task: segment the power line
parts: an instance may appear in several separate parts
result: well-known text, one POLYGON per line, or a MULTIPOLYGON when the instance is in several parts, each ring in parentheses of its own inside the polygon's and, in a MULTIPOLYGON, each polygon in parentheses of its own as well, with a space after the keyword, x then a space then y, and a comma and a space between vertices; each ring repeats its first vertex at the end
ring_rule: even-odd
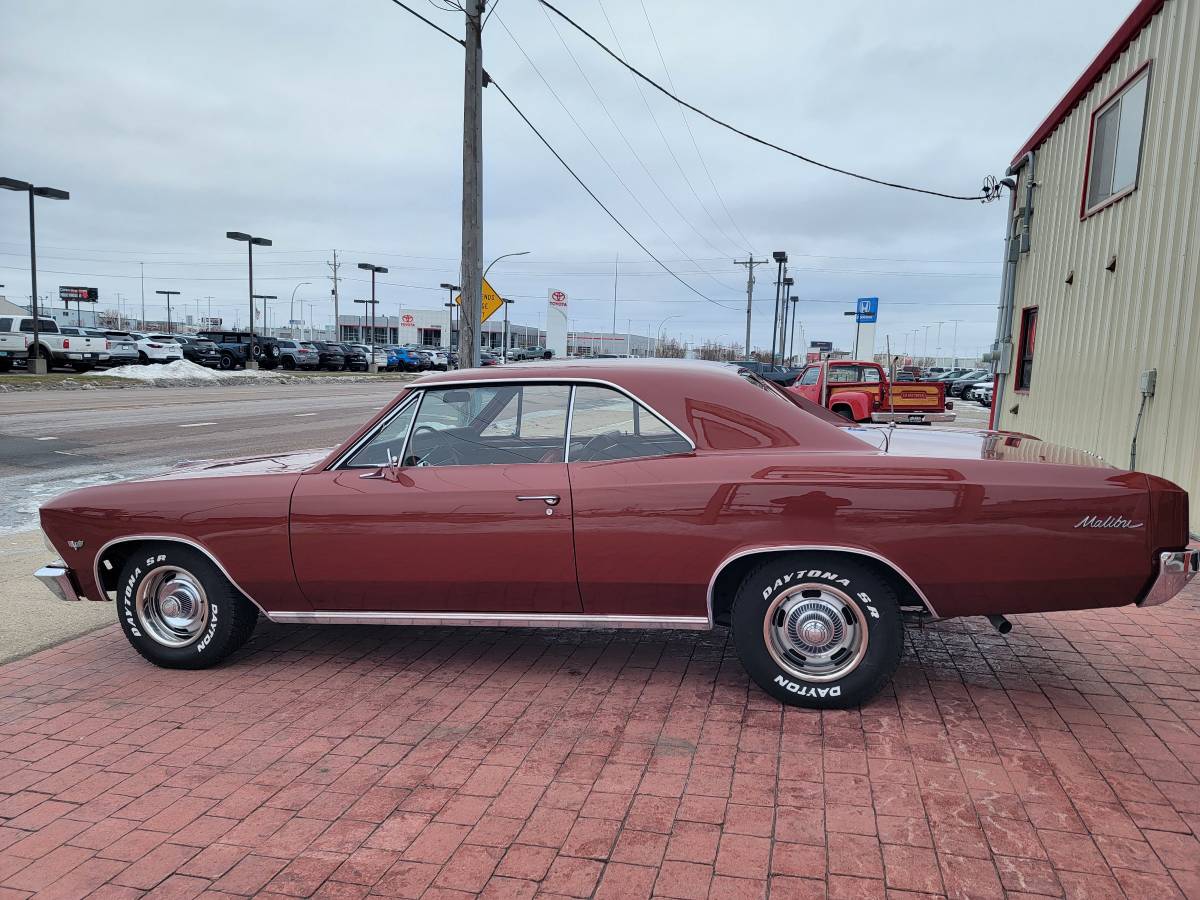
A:
MULTIPOLYGON (((585 129, 503 20, 496 16, 501 26, 588 143, 634 202, 672 245, 702 272, 703 268, 690 257, 685 250, 671 235, 624 180, 585 129)), ((710 243, 692 225, 664 191, 635 150, 571 52, 564 39, 559 34, 559 39, 608 117, 614 128, 655 187, 684 223, 689 227, 716 252, 722 252, 710 243)), ((711 275, 704 273, 721 287, 730 288, 711 275)))
POLYGON ((439 26, 435 23, 400 0, 391 0, 391 2, 405 10, 432 28, 461 46, 465 46, 465 42, 439 26))
POLYGON ((628 63, 588 31, 547 0, 537 0, 540 4, 555 13, 624 67, 672 100, 715 124, 754 142, 778 151, 807 163, 826 170, 878 185, 952 200, 983 201, 989 198, 982 192, 976 195, 955 195, 883 180, 824 163, 756 136, 724 121, 693 105, 628 63))
POLYGON ((646 254, 663 268, 666 272, 692 292, 706 301, 723 309, 730 308, 707 296, 679 276, 656 256, 626 227, 582 180, 542 134, 525 115, 498 82, 492 80, 491 84, 497 88, 501 95, 531 130, 581 187, 627 236, 637 244, 646 254))
MULTIPOLYGON (((650 116, 661 139, 663 144, 689 190, 713 226, 732 247, 738 248, 738 242, 732 239, 716 220, 696 190, 667 138, 660 122, 647 98, 639 80, 631 74, 631 79, 647 112, 650 116)), ((620 54, 625 57, 625 52, 602 0, 596 0, 620 54)), ((549 14, 542 7, 542 11, 549 21, 549 14)), ((556 35, 559 30, 555 27, 556 35)))
MULTIPOLYGON (((679 107, 680 116, 687 130, 694 148, 711 186, 727 217, 745 244, 746 250, 750 250, 750 242, 729 210, 708 166, 690 125, 690 121, 682 107, 679 107)), ((674 92, 675 86, 646 6, 643 0, 639 0, 652 39, 661 62, 668 84, 674 92)), ((747 258, 753 258, 752 252, 747 258)))

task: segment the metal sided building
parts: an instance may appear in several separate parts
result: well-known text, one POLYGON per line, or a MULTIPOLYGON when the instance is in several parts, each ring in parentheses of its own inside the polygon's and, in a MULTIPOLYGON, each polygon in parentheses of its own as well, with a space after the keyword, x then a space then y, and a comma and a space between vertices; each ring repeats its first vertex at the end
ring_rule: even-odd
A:
POLYGON ((1113 464, 1167 477, 1191 494, 1191 531, 1200 532, 1200 0, 1143 0, 1016 155, 1007 173, 1012 200, 996 346, 997 374, 994 427, 1024 432, 1098 454, 1113 464))

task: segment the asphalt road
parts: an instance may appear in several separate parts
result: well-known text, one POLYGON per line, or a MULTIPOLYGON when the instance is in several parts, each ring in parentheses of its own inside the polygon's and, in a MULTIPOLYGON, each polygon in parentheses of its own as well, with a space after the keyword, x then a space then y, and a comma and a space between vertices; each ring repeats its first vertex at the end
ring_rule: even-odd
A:
POLYGON ((0 493, 0 532, 24 530, 35 526, 37 505, 65 490, 159 472, 185 461, 223 458, 333 446, 395 397, 402 386, 395 381, 342 384, 278 384, 132 389, 115 391, 33 391, 0 395, 0 493))

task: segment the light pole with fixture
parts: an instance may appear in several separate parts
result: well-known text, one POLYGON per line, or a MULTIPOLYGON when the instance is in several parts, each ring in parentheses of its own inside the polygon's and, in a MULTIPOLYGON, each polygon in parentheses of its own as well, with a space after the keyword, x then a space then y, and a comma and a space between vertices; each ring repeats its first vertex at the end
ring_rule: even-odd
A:
POLYGON ((502 355, 502 361, 507 363, 507 356, 510 342, 509 333, 509 311, 508 307, 516 301, 506 298, 502 298, 504 305, 504 332, 503 339, 504 345, 502 355))
POLYGON ((450 331, 447 342, 447 346, 452 350, 457 350, 461 349, 458 345, 454 324, 455 306, 454 297, 456 292, 461 291, 461 286, 446 282, 442 282, 440 287, 449 291, 450 301, 444 305, 450 309, 449 317, 450 321, 449 327, 450 331))
POLYGON ((249 303, 249 317, 250 342, 247 357, 245 361, 245 368, 249 370, 258 369, 258 364, 254 356, 255 343, 254 316, 253 263, 253 246, 272 246, 272 241, 266 238, 252 236, 243 232, 227 232, 226 237, 234 240, 248 243, 249 303))
POLYGON ((68 200, 70 195, 67 191, 33 184, 15 179, 0 177, 0 189, 28 192, 30 256, 31 262, 31 302, 30 309, 33 322, 33 356, 27 358, 27 371, 31 374, 45 374, 47 370, 46 362, 40 351, 40 337, 36 268, 35 209, 34 200, 35 196, 50 199, 68 200))
POLYGON ((172 332, 171 307, 171 297, 181 294, 179 291, 167 290, 156 290, 155 293, 166 297, 167 318, 166 321, 166 333, 169 334, 172 332))
POLYGON ((311 286, 312 283, 308 282, 303 282, 296 285, 293 289, 289 305, 289 329, 295 326, 294 308, 295 294, 299 287, 307 285, 311 286))
MULTIPOLYGON (((376 273, 388 274, 389 268, 368 263, 359 263, 357 268, 371 272, 371 277, 371 321, 372 327, 370 347, 371 351, 371 358, 369 362, 367 371, 375 374, 378 370, 375 359, 375 347, 376 325, 375 321, 376 311, 376 273)), ((357 300, 354 302, 366 302, 357 300)))
POLYGON ((667 317, 661 321, 653 336, 654 342, 654 350, 653 354, 656 359, 658 357, 661 341, 661 335, 666 323, 672 319, 682 317, 682 314, 675 314, 667 317))

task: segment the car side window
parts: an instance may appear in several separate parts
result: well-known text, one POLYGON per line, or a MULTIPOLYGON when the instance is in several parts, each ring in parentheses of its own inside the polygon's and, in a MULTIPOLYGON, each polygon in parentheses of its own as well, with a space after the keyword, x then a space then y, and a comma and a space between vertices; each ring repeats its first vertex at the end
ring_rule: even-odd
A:
POLYGON ((652 457, 689 452, 693 449, 691 443, 655 414, 623 393, 603 386, 581 385, 575 389, 571 421, 570 462, 578 462, 652 457))
POLYGON ((566 424, 571 387, 564 384, 499 384, 465 388, 426 389, 403 459, 406 466, 432 467, 437 466, 493 465, 563 462, 565 457, 566 424))
POLYGON ((391 458, 400 459, 410 426, 418 404, 415 399, 405 405, 389 420, 383 426, 367 444, 357 451, 344 465, 348 468, 378 468, 389 464, 391 458))
POLYGON ((818 380, 820 372, 819 367, 810 367, 804 371, 799 381, 799 385, 815 385, 818 380))

